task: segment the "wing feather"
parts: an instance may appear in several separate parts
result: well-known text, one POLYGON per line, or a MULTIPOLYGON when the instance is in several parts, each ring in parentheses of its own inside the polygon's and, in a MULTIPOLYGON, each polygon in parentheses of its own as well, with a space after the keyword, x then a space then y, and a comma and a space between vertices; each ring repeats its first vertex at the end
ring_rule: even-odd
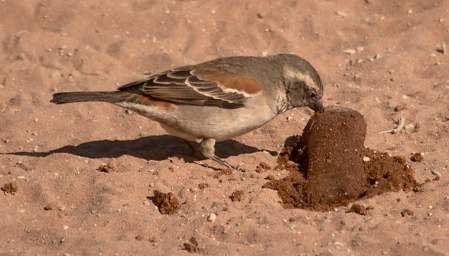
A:
POLYGON ((181 104, 194 105, 215 106, 227 108, 235 108, 242 107, 249 98, 253 97, 262 91, 262 87, 256 80, 249 77, 226 72, 222 70, 198 70, 192 65, 150 75, 147 79, 134 82, 121 86, 118 90, 137 93, 161 100, 181 104))

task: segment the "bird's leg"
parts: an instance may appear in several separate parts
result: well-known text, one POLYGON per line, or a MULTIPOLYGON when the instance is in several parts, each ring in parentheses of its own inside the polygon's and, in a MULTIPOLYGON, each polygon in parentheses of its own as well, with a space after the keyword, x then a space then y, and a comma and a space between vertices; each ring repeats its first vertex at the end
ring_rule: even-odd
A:
POLYGON ((239 171, 241 169, 237 166, 234 166, 229 163, 225 160, 215 155, 215 139, 207 138, 209 139, 203 139, 200 144, 200 148, 201 154, 205 157, 214 161, 220 164, 221 165, 225 166, 230 169, 239 171))

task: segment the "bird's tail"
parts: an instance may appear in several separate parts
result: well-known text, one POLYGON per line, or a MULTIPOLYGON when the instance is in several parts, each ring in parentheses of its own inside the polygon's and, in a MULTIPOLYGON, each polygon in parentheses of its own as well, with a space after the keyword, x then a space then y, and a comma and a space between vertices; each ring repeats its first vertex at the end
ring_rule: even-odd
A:
POLYGON ((104 102, 115 103, 120 102, 126 100, 129 96, 127 93, 119 91, 114 91, 110 92, 106 91, 92 91, 90 92, 65 92, 57 93, 53 94, 53 98, 49 101, 56 104, 62 104, 80 102, 104 102))

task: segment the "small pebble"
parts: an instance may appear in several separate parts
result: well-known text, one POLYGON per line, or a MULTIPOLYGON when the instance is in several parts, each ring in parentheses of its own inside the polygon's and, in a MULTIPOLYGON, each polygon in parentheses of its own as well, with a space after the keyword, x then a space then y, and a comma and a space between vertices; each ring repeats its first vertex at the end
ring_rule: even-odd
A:
POLYGON ((414 212, 412 210, 408 209, 403 209, 401 212, 401 216, 403 217, 410 216, 414 216, 414 212))
POLYGON ((341 11, 336 11, 335 14, 341 17, 346 17, 347 15, 347 14, 341 11))
POLYGON ((444 55, 447 53, 447 48, 445 43, 442 44, 438 47, 437 47, 436 51, 444 55))
POLYGON ((350 55, 352 55, 356 53, 356 50, 352 49, 345 49, 344 48, 343 53, 350 55))
POLYGON ((412 153, 410 157, 410 160, 414 162, 422 162, 423 160, 423 153, 412 153))
POLYGON ((431 173, 435 176, 434 180, 440 180, 441 176, 442 176, 440 172, 439 174, 439 172, 435 170, 431 170, 431 173))
POLYGON ((395 106, 393 110, 396 112, 400 112, 406 109, 407 108, 406 105, 402 104, 395 106))
POLYGON ((208 216, 207 220, 210 222, 215 222, 215 221, 217 217, 215 213, 210 213, 208 216))
POLYGON ((404 130, 405 128, 406 133, 413 133, 417 131, 417 129, 418 129, 416 124, 410 123, 406 125, 405 124, 404 130))
POLYGON ((354 203, 349 210, 345 211, 348 213, 349 213, 353 212, 356 213, 360 215, 367 215, 369 208, 366 207, 360 204, 354 203))
POLYGON ((47 205, 42 208, 46 211, 49 211, 53 209, 53 206, 51 205, 47 205))

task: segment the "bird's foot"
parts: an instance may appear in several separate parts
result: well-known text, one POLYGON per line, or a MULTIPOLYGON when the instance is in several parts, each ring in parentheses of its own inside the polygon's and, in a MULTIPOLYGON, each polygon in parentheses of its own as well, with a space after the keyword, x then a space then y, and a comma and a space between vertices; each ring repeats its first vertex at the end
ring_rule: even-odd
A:
POLYGON ((244 171, 241 167, 237 166, 235 166, 231 164, 225 160, 215 155, 215 140, 210 138, 206 139, 203 139, 200 144, 200 150, 202 155, 207 158, 212 160, 221 165, 226 167, 231 170, 242 171, 244 171))
POLYGON ((242 172, 245 172, 245 170, 238 165, 233 165, 231 164, 225 160, 214 155, 214 156, 210 158, 212 160, 219 164, 228 168, 231 170, 242 172))

